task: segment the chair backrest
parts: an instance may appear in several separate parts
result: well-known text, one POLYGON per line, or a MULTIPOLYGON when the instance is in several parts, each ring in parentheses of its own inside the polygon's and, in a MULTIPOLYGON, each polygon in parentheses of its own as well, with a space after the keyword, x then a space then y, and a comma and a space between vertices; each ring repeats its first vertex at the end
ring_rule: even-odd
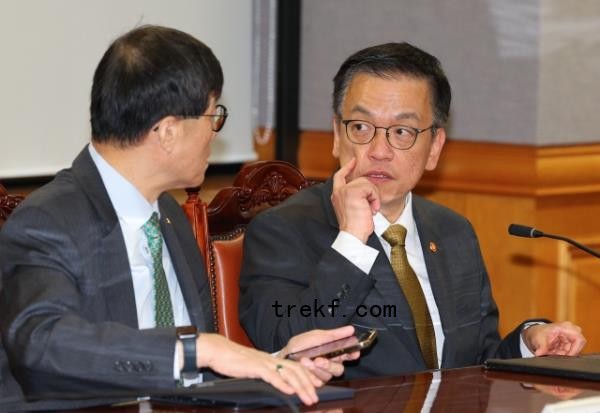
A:
POLYGON ((10 195, 2 184, 0 184, 0 227, 2 226, 8 217, 17 206, 25 197, 18 195, 10 195))
POLYGON ((208 273, 213 302, 215 327, 217 331, 232 340, 244 345, 253 346, 239 322, 238 313, 239 285, 243 248, 243 238, 245 227, 257 213, 281 202, 294 193, 311 184, 295 166, 282 161, 259 161, 245 165, 237 175, 232 186, 221 189, 208 206, 198 198, 199 188, 188 189, 188 198, 183 207, 192 225, 199 248, 203 252, 208 273))

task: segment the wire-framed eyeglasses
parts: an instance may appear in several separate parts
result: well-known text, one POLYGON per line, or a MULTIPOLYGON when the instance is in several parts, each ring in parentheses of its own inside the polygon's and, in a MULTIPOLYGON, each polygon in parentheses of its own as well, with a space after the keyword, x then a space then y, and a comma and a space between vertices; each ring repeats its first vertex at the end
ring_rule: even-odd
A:
POLYGON ((419 134, 428 130, 435 131, 435 123, 426 128, 420 129, 403 125, 394 125, 387 127, 376 126, 368 121, 350 119, 341 121, 345 126, 347 138, 354 144, 364 145, 370 143, 375 137, 377 129, 383 129, 388 143, 394 148, 402 150, 409 150, 414 144, 419 134))
POLYGON ((203 117, 205 116, 212 117, 211 122, 211 127, 214 132, 219 132, 223 127, 225 123, 228 116, 228 112, 226 106, 219 104, 216 107, 216 114, 206 114, 195 116, 196 117, 203 117))

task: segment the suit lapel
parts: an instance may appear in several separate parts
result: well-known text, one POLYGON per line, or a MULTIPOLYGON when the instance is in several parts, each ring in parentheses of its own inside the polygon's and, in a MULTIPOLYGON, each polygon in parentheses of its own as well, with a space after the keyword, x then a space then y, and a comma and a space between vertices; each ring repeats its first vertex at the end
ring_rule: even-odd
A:
POLYGON ((113 320, 121 322, 133 328, 138 328, 137 313, 133 285, 127 251, 117 216, 101 178, 86 146, 80 153, 73 163, 72 172, 81 189, 89 199, 92 206, 98 214, 98 224, 104 237, 100 240, 102 260, 106 266, 100 270, 101 282, 108 306, 107 310, 113 320))
POLYGON ((188 258, 185 253, 186 250, 182 244, 173 223, 173 219, 159 198, 159 207, 161 211, 161 230, 169 251, 187 309, 192 323, 202 331, 212 331, 213 321, 211 317, 212 312, 210 295, 207 285, 203 285, 202 281, 206 279, 206 273, 201 259, 200 264, 192 267, 188 258))
POLYGON ((446 267, 451 257, 447 256, 445 245, 445 238, 440 234, 439 229, 434 226, 432 219, 428 216, 426 211, 422 204, 422 200, 418 196, 413 196, 413 211, 414 217, 418 231, 429 279, 440 317, 445 336, 445 342, 442 357, 443 366, 448 360, 448 355, 451 354, 452 339, 450 333, 456 325, 455 313, 456 315, 455 303, 450 298, 448 294, 451 289, 449 281, 446 275, 448 272, 446 267), (434 243, 436 248, 432 248, 430 243, 434 243))
POLYGON ((126 250, 120 225, 114 225, 102 240, 101 244, 105 266, 101 271, 103 278, 103 292, 109 305, 107 310, 110 315, 111 319, 119 321, 133 328, 139 328, 132 277, 128 257, 124 252, 126 250))

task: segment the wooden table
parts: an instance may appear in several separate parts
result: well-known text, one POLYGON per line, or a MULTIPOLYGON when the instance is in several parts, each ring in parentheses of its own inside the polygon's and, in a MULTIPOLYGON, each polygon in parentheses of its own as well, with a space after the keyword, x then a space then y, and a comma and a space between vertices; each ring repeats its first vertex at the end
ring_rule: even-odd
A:
MULTIPOLYGON (((489 372, 478 366, 474 367, 440 371, 436 373, 425 373, 392 377, 378 377, 340 382, 335 384, 355 389, 354 398, 339 401, 323 402, 311 407, 302 407, 300 411, 320 413, 401 412, 420 412, 432 383, 437 383, 437 392, 429 397, 430 412, 540 412, 546 404, 559 402, 562 400, 600 396, 600 382, 569 380, 546 376, 497 372, 489 372)), ((227 412, 222 408, 207 408, 184 406, 168 406, 143 402, 143 404, 117 407, 105 407, 81 410, 79 412, 111 413, 204 412, 227 412)), ((289 411, 289 408, 269 408, 255 411, 272 412, 289 411)))

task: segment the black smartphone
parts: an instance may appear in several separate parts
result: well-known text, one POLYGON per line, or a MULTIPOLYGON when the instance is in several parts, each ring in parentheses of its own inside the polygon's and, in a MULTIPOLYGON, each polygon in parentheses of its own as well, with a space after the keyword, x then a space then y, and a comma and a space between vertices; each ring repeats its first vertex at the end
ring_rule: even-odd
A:
POLYGON ((290 354, 286 357, 293 360, 298 360, 303 357, 307 357, 313 359, 318 357, 333 358, 344 354, 362 350, 371 346, 377 336, 377 330, 372 329, 358 336, 352 336, 337 340, 290 354))

